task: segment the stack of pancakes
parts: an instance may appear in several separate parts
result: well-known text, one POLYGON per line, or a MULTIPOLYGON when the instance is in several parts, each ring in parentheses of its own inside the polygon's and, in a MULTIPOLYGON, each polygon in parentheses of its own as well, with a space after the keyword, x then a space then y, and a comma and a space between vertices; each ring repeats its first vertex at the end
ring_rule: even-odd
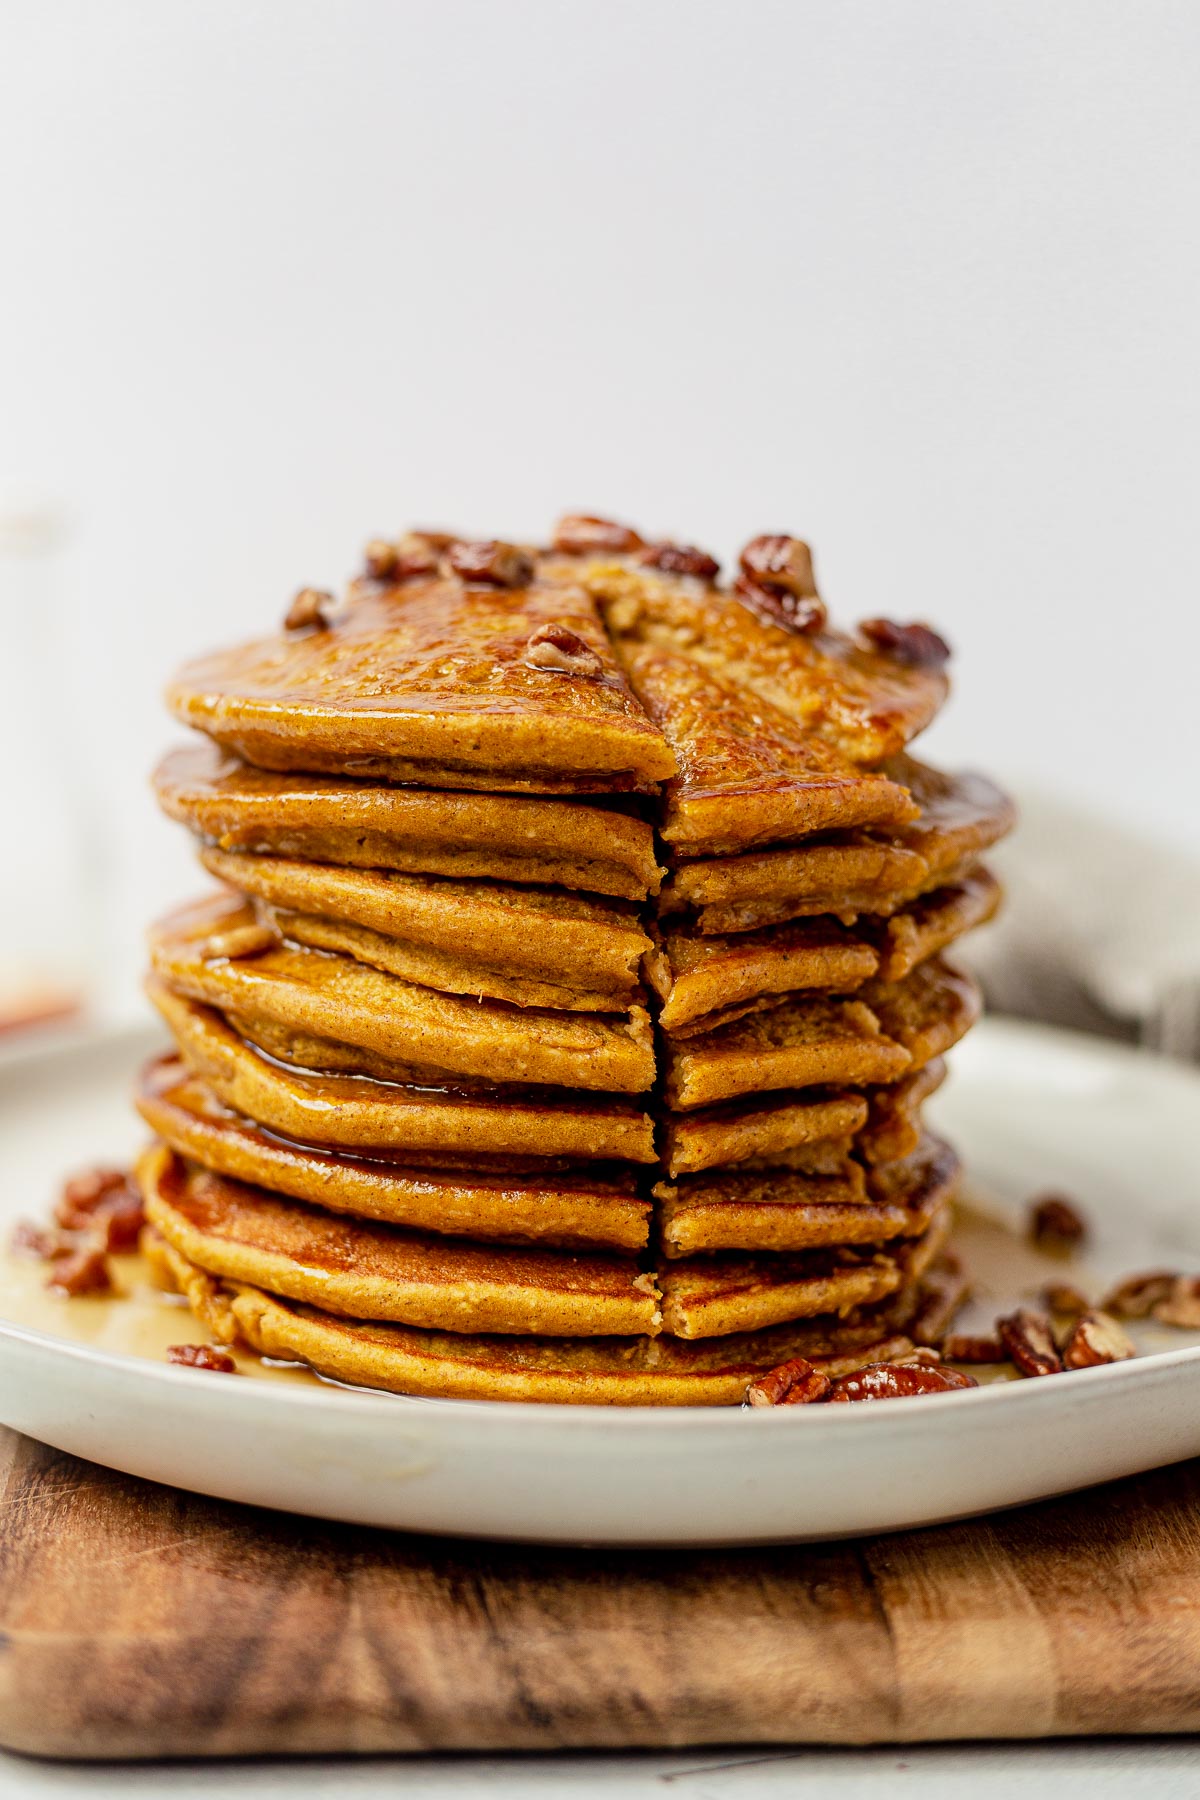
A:
POLYGON ((942 1056, 978 1016, 975 987, 941 952, 995 909, 999 890, 977 859, 1012 822, 1008 801, 983 778, 942 776, 905 752, 945 698, 944 645, 929 629, 871 621, 853 638, 829 629, 799 540, 755 539, 730 589, 706 555, 593 519, 572 519, 547 552, 421 533, 375 545, 342 602, 306 592, 282 634, 189 665, 169 690, 173 712, 208 740, 168 756, 155 778, 162 807, 194 832, 217 890, 154 929, 150 990, 176 1045, 144 1073, 137 1104, 157 1137, 141 1163, 149 1255, 215 1335, 344 1381, 416 1394, 608 1403, 732 1404, 755 1375, 798 1353, 853 1368, 902 1334, 944 1247, 958 1166, 953 1150, 921 1129, 921 1103, 943 1078, 942 1056))

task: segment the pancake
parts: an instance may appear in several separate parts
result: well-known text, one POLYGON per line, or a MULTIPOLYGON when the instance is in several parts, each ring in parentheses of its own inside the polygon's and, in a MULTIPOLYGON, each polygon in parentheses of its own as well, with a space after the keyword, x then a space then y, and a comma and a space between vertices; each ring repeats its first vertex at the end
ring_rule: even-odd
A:
POLYGON ((1001 885, 989 871, 979 868, 954 884, 937 889, 900 910, 885 922, 880 931, 879 978, 885 981, 898 981, 908 976, 915 968, 962 935, 988 922, 998 910, 1002 897, 1001 885))
POLYGON ((833 1082, 872 1085, 891 1081, 941 1055, 967 1032, 979 1016, 981 997, 974 979, 935 956, 899 983, 866 982, 855 999, 785 998, 698 1037, 664 1040, 665 1090, 669 1106, 683 1111, 752 1093, 833 1082))
POLYGON ((831 919, 814 923, 790 924, 764 932, 723 937, 703 937, 686 927, 668 922, 645 962, 647 978, 662 1002, 658 1024, 675 1036, 711 1029, 712 1015, 762 995, 807 989, 847 994, 879 971, 879 956, 872 944, 831 919))
POLYGON ((546 1173, 522 1176, 416 1169, 378 1150, 371 1159, 304 1146, 266 1132, 229 1108, 177 1057, 167 1055, 146 1065, 135 1095, 136 1107, 153 1132, 178 1154, 223 1175, 340 1212, 423 1231, 484 1239, 639 1252, 648 1244, 650 1204, 637 1196, 631 1174, 546 1173))
POLYGON ((830 1142, 838 1143, 864 1128, 869 1114, 867 1096, 848 1091, 814 1089, 801 1094, 772 1095, 767 1101, 740 1100, 686 1114, 667 1114, 663 1121, 663 1155, 667 1174, 672 1177, 764 1157, 780 1158, 830 1142))
POLYGON ((911 1340, 894 1329, 888 1316, 857 1315, 842 1321, 799 1322, 759 1332, 692 1341, 666 1337, 552 1339, 450 1334, 397 1325, 353 1321, 240 1284, 222 1282, 200 1270, 149 1228, 143 1235, 143 1252, 164 1280, 184 1294, 196 1318, 220 1343, 244 1343, 263 1356, 304 1363, 329 1379, 352 1385, 432 1398, 563 1404, 667 1406, 739 1405, 749 1381, 793 1356, 804 1356, 832 1376, 911 1350, 911 1340))
POLYGON ((656 1077, 649 1016, 638 1006, 621 1015, 580 1015, 476 1001, 418 986, 341 956, 285 944, 255 956, 231 958, 218 954, 222 936, 254 920, 253 910, 238 897, 221 892, 172 914, 150 933, 151 965, 170 988, 218 1008, 360 1047, 424 1072, 433 1071, 515 1083, 537 1083, 634 1093, 647 1089, 656 1077))
POLYGON ((669 1107, 682 1111, 761 1091, 832 1083, 878 1083, 898 1078, 910 1066, 911 1056, 903 1046, 885 1034, 875 1013, 860 1001, 817 998, 794 1000, 744 1017, 697 1038, 664 1041, 665 1091, 669 1107))
POLYGON ((160 1144, 147 1149, 137 1167, 148 1221, 185 1258, 216 1277, 248 1283, 350 1318, 387 1320, 450 1331, 559 1335, 655 1335, 661 1322, 654 1276, 642 1273, 632 1257, 477 1244, 334 1215, 204 1169, 160 1144))
POLYGON ((909 1051, 912 1071, 921 1068, 957 1043, 979 1019, 983 999, 974 978, 937 956, 921 964, 901 982, 869 982, 859 993, 878 1018, 885 1033, 909 1051))
POLYGON ((762 1329, 797 1319, 831 1314, 842 1316, 886 1298, 900 1288, 902 1276, 896 1260, 878 1251, 840 1247, 808 1251, 797 1255, 702 1255, 664 1264, 659 1273, 664 1333, 688 1339, 705 1338, 762 1329))
POLYGON ((670 1259, 699 1253, 730 1250, 790 1253, 818 1247, 878 1243, 923 1232, 952 1195, 959 1172, 958 1158, 948 1146, 930 1137, 908 1161, 874 1172, 867 1184, 860 1164, 849 1162, 843 1175, 833 1177, 791 1173, 719 1173, 655 1186, 663 1252, 670 1259))
POLYGON ((650 824, 619 810, 580 802, 479 793, 423 790, 260 770, 239 762, 209 741, 171 751, 155 771, 154 788, 163 811, 221 850, 279 855, 316 863, 550 885, 639 900, 657 892, 661 881, 650 824))
POLYGON ((174 992, 152 977, 146 989, 170 1029, 186 1063, 233 1111, 291 1140, 364 1152, 385 1151, 484 1165, 493 1158, 655 1161, 652 1120, 632 1102, 570 1090, 426 1089, 346 1075, 305 1072, 283 1066, 256 1051, 213 1009, 174 992))
POLYGON ((946 1065, 940 1055, 893 1084, 872 1089, 867 1093, 868 1116, 856 1139, 856 1148, 868 1163, 876 1165, 892 1163, 907 1157, 917 1148, 921 1134, 920 1113, 925 1100, 940 1088, 946 1077, 946 1065))
POLYGON ((915 817, 917 809, 904 788, 882 775, 859 769, 837 750, 768 703, 723 680, 688 657, 644 645, 633 652, 626 663, 632 688, 674 751, 680 771, 666 783, 660 828, 663 838, 682 855, 724 855, 769 842, 824 831, 868 825, 894 826, 915 817))
POLYGON ((957 884, 937 890, 886 920, 860 918, 852 928, 828 918, 789 923, 755 932, 710 937, 669 920, 645 963, 647 978, 663 1002, 658 1023, 674 1036, 692 1036, 742 1016, 761 997, 805 990, 849 994, 874 975, 888 981, 901 980, 923 961, 993 915, 1002 897, 998 882, 982 869, 957 884))
POLYGON ((870 766, 897 752, 933 720, 949 689, 941 668, 916 667, 829 629, 798 633, 761 619, 736 597, 701 581, 662 574, 618 560, 584 562, 580 577, 603 605, 606 622, 628 662, 643 645, 682 656, 749 698, 760 700, 837 750, 852 763, 870 766))
POLYGON ((700 859, 677 865, 662 888, 662 911, 695 910, 694 928, 705 935, 743 932, 799 918, 829 913, 849 923, 862 913, 888 915, 933 889, 958 882, 973 869, 981 853, 1011 829, 1016 814, 1010 800, 991 782, 975 774, 946 775, 903 755, 884 765, 890 776, 904 784, 921 810, 920 817, 888 834, 860 830, 793 846, 732 857, 700 859))
POLYGON ((449 787, 557 793, 640 789, 674 773, 674 756, 631 694, 588 595, 579 585, 486 586, 449 576, 414 579, 391 587, 368 581, 355 583, 327 626, 282 633, 188 663, 171 684, 166 697, 174 715, 256 766, 449 787), (593 657, 594 679, 531 661, 531 637, 549 626, 582 640, 593 657))
POLYGON ((640 960, 651 945, 631 906, 564 892, 487 882, 354 869, 209 849, 201 852, 201 863, 220 881, 265 904, 285 935, 304 944, 344 953, 415 983, 454 993, 483 994, 525 1006, 616 1011, 629 1006, 638 982, 640 960))

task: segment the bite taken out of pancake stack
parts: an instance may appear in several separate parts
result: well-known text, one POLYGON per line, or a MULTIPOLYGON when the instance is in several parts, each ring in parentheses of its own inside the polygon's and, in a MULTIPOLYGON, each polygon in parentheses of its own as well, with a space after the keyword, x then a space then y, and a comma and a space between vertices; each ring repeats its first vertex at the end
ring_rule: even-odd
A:
POLYGON ((946 697, 946 645, 929 627, 870 619, 848 635, 829 627, 805 545, 785 535, 753 539, 728 585, 710 556, 603 520, 566 518, 546 550, 425 532, 374 544, 343 598, 303 590, 280 633, 186 666, 168 690, 172 712, 201 735, 165 758, 155 777, 162 808, 192 831, 211 889, 152 929, 149 989, 175 1044, 142 1073, 136 1103, 155 1136, 138 1169, 148 1212, 143 1249, 215 1337, 347 1383, 428 1396, 615 1404, 736 1404, 754 1377, 798 1354, 835 1373, 894 1354, 941 1282, 959 1159, 922 1125, 922 1104, 944 1079, 944 1055, 979 1016, 977 989, 945 952, 995 911, 1000 891, 980 858, 1013 822, 1010 803, 986 778, 936 772, 907 749, 946 697))

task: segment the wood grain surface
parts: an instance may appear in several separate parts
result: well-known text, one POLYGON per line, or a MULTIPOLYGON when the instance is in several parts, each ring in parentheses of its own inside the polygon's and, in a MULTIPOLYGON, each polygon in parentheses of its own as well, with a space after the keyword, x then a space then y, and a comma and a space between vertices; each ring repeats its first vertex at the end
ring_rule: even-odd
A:
POLYGON ((207 1500, 116 1474, 0 1431, 0 1744, 40 1755, 95 1758, 801 1742, 854 1744, 972 1737, 1191 1731, 1200 1728, 1200 1461, 981 1521, 870 1539, 763 1551, 569 1551, 422 1539, 329 1525, 207 1500))

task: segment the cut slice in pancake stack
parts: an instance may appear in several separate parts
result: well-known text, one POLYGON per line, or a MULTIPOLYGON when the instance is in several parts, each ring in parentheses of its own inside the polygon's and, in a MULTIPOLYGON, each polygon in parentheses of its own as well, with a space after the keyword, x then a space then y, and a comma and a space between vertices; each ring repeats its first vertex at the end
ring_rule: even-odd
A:
POLYGON ((797 1353, 847 1369, 895 1350, 946 1240, 958 1158, 920 1122, 949 1050, 978 1016, 976 990, 943 952, 996 908, 999 889, 978 858, 1012 823, 1008 801, 982 777, 943 777, 906 752, 945 697, 944 646, 928 628, 873 621, 851 638, 829 629, 798 540, 755 539, 728 590, 708 557, 594 519, 569 520, 548 552, 422 533, 375 546, 342 603, 306 591, 282 634, 188 666, 171 686, 171 708, 206 738, 167 757, 155 778, 162 807, 197 835, 200 861, 219 886, 153 929, 149 989, 175 1044, 143 1073, 137 1104, 156 1137, 142 1161, 147 1253, 215 1335, 351 1383, 425 1395, 630 1404, 733 1404, 754 1375, 797 1353))

